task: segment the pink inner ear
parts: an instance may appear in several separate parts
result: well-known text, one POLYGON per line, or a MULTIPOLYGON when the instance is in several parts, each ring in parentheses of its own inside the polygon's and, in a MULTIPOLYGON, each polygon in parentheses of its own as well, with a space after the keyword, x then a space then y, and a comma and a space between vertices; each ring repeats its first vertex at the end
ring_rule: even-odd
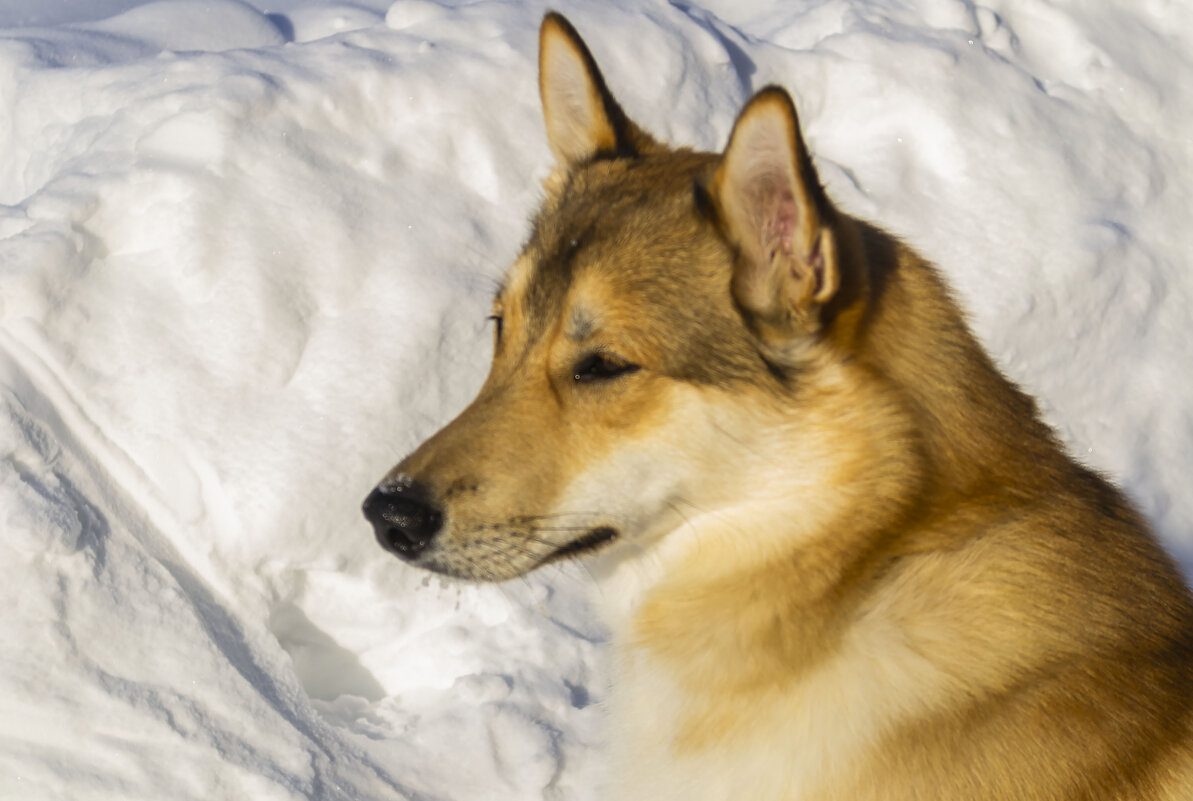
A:
POLYGON ((793 194, 785 187, 767 193, 760 199, 761 223, 760 230, 763 252, 773 255, 777 252, 787 255, 793 254, 793 235, 796 227, 798 211, 793 194))

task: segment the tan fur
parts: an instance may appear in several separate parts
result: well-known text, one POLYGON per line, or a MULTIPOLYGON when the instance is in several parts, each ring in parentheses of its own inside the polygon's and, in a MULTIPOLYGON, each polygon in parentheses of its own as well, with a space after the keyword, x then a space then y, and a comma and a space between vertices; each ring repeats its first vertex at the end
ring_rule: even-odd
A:
POLYGON ((563 17, 548 15, 542 28, 541 86, 549 141, 558 163, 527 245, 494 304, 500 327, 491 374, 473 405, 390 472, 381 489, 420 488, 443 518, 431 544, 410 562, 464 578, 502 580, 575 552, 584 555, 595 584, 594 602, 611 626, 615 654, 609 795, 619 800, 904 801, 935 799, 1154 801, 1193 799, 1193 604, 1178 572, 1118 491, 1065 455, 1027 397, 1003 377, 975 341, 937 272, 896 238, 836 210, 819 185, 787 93, 768 87, 744 108, 724 155, 661 146, 623 115, 580 39, 563 17))

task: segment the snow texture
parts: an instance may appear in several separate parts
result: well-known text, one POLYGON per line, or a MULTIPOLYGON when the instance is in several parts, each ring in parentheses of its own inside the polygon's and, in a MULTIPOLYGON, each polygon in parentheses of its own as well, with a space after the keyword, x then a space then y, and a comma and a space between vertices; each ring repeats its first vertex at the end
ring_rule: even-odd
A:
MULTIPOLYGON (((0 10, 0 596, 0 799, 452 799, 597 799, 602 768, 603 632, 586 607, 584 571, 565 566, 499 587, 447 584, 401 565, 376 548, 358 504, 385 470, 461 408, 481 384, 489 354, 486 307, 504 267, 515 254, 549 165, 535 86, 539 2, 443 0, 241 2, 237 0, 8 0, 0 10)), ((629 114, 669 141, 717 150, 749 93, 772 81, 792 89, 823 178, 841 205, 902 235, 943 267, 999 365, 1036 395, 1071 451, 1124 486, 1183 565, 1193 565, 1193 347, 1193 232, 1193 7, 1179 0, 1087 4, 1074 0, 612 0, 600 3, 557 2, 584 35, 629 114)))

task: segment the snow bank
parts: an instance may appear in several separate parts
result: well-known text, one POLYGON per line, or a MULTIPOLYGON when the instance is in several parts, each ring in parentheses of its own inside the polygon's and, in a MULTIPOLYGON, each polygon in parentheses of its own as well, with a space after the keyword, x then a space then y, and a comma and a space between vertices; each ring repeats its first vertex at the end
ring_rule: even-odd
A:
MULTIPOLYGON (((559 568, 504 587, 449 586, 399 565, 376 548, 357 506, 391 463, 460 409, 483 379, 489 347, 484 317, 495 282, 516 250, 549 160, 540 128, 534 68, 540 5, 505 2, 289 3, 263 10, 235 0, 39 4, 20 0, 0 17, 0 287, 0 598, 10 611, 0 627, 0 797, 51 799, 593 799, 600 772, 601 632, 585 611, 583 571, 559 568)), ((1187 209, 1193 207, 1193 13, 1162 1, 1093 10, 1037 1, 972 3, 959 0, 678 3, 621 0, 605 4, 559 3, 592 45, 615 93, 646 127, 676 142, 720 148, 742 100, 769 81, 792 88, 829 189, 845 207, 903 234, 946 269, 998 361, 1035 393, 1072 449, 1125 485, 1178 556, 1193 565, 1193 388, 1188 340, 1193 294, 1187 209)))

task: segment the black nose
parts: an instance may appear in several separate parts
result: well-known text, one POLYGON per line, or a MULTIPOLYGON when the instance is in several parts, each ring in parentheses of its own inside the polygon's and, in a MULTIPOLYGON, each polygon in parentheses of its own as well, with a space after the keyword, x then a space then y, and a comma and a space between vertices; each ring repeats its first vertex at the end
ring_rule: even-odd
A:
POLYGON ((418 484, 411 483, 402 485, 383 485, 373 490, 365 500, 362 509, 365 518, 373 525, 376 538, 382 547, 404 560, 414 560, 425 550, 442 526, 442 514, 429 499, 429 493, 418 484))

